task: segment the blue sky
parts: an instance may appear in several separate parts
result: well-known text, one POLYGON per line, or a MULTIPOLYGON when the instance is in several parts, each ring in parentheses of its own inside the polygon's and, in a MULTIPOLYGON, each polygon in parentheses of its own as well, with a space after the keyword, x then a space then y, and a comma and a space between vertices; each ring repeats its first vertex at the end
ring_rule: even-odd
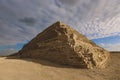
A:
POLYGON ((120 0, 0 0, 0 53, 5 52, 7 49, 7 52, 12 50, 12 52, 17 50, 21 49, 22 46, 33 38, 44 29, 52 24, 57 21, 61 21, 69 25, 87 37, 92 40, 98 45, 108 50, 120 51, 120 0))
POLYGON ((100 38, 96 39, 92 39, 92 41, 93 41, 100 46, 108 50, 109 51, 120 51, 120 36, 109 36, 111 37, 100 38))

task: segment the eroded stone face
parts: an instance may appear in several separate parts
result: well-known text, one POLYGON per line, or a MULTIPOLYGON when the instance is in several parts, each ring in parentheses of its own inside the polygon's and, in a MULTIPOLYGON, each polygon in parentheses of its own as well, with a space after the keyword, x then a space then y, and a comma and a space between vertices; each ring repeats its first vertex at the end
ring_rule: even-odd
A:
POLYGON ((23 49, 19 51, 18 55, 21 57, 28 58, 43 59, 58 63, 59 64, 71 65, 71 66, 83 68, 89 68, 91 69, 95 67, 100 68, 105 68, 109 60, 109 55, 110 55, 107 51, 102 48, 101 48, 94 43, 87 39, 87 38, 80 34, 76 31, 68 26, 60 22, 56 22, 56 23, 52 25, 45 30, 41 33, 36 36, 36 37, 23 47, 23 49))

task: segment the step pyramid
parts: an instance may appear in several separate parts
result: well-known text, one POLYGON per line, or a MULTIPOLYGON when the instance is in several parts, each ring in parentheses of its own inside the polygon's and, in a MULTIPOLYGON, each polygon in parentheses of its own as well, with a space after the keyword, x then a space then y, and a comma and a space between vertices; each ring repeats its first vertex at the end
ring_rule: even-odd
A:
POLYGON ((89 40, 84 36, 72 28, 65 24, 59 21, 58 21, 46 29, 44 31, 40 33, 33 39, 22 48, 17 54, 19 57, 23 58, 27 58, 42 59, 50 61, 56 63, 61 64, 68 65, 76 67, 85 68, 91 68, 89 69, 96 68, 104 68, 106 67, 109 60, 109 52, 102 48, 96 45, 96 44, 89 40))

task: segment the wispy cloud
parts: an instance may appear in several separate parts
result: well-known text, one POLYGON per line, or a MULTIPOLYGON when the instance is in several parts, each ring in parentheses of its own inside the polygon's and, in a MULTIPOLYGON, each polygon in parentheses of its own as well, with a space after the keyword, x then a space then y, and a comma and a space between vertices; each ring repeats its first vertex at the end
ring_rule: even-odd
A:
POLYGON ((120 0, 0 0, 0 45, 13 45, 15 44, 24 42, 24 41, 32 39, 34 36, 53 23, 58 20, 60 20, 73 27, 81 33, 85 35, 89 38, 92 39, 105 37, 118 35, 119 37, 120 33, 120 0))
POLYGON ((108 50, 109 51, 120 51, 120 43, 114 44, 107 44, 101 43, 100 46, 108 50))
POLYGON ((0 51, 0 56, 5 56, 13 54, 19 51, 15 50, 16 49, 6 49, 8 50, 4 50, 0 51))

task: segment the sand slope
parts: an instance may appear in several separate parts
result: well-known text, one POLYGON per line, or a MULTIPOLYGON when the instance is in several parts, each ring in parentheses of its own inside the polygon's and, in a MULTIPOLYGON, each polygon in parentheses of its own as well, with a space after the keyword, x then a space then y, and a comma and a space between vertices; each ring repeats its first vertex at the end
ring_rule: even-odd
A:
POLYGON ((85 69, 78 69, 72 68, 65 66, 58 65, 56 64, 41 60, 37 61, 37 60, 24 59, 26 60, 14 59, 8 59, 5 57, 1 57, 0 60, 0 80, 120 80, 120 54, 116 53, 112 54, 111 55, 112 58, 110 63, 111 63, 108 68, 100 70, 101 69, 95 69, 91 70, 85 69))

